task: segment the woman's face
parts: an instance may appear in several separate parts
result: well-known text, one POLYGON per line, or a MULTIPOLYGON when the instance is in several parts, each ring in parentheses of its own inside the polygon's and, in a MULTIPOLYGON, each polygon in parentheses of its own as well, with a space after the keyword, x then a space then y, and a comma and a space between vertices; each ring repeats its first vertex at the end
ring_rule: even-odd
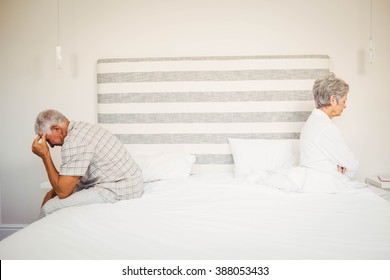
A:
POLYGON ((332 106, 333 110, 332 114, 333 118, 335 116, 340 116, 345 108, 346 108, 347 94, 345 96, 341 98, 339 102, 337 102, 337 100, 334 96, 334 102, 332 102, 332 106))

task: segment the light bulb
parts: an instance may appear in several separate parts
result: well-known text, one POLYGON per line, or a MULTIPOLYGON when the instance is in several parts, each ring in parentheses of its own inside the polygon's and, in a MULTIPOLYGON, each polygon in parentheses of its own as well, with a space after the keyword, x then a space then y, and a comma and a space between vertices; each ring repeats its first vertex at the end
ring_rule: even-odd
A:
POLYGON ((61 50, 61 46, 57 45, 56 48, 56 58, 57 68, 60 69, 62 68, 61 62, 62 62, 61 50))

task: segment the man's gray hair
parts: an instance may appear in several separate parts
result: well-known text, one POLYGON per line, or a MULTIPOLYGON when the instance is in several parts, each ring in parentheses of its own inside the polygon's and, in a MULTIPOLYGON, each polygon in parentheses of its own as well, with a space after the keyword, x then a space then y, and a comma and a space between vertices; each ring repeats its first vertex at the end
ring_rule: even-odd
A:
POLYGON ((40 134, 45 134, 43 133, 49 134, 51 133, 51 129, 50 129, 52 125, 56 125, 63 126, 63 125, 68 119, 61 113, 55 110, 45 110, 38 114, 36 118, 35 125, 35 132, 37 135, 40 134))
POLYGON ((336 95, 335 96, 338 103, 349 91, 349 85, 344 81, 336 77, 334 73, 331 72, 324 76, 325 77, 318 78, 315 82, 313 86, 313 92, 316 108, 326 107, 330 105, 330 99, 332 95, 336 95))

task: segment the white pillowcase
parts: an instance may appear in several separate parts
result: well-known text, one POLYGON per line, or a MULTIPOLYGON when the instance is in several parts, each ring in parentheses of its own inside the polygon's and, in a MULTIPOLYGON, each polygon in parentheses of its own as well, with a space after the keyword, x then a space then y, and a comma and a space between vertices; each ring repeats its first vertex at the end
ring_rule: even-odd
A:
POLYGON ((132 150, 134 151, 129 151, 134 160, 139 166, 143 174, 143 178, 144 182, 149 182, 168 179, 179 179, 186 178, 191 175, 191 170, 193 165, 196 160, 196 156, 191 154, 183 153, 156 152, 152 151, 132 150))
POLYGON ((228 138, 229 144, 233 155, 235 176, 238 177, 247 177, 255 172, 268 171, 292 167, 296 162, 293 150, 298 144, 298 140, 292 139, 242 139, 228 138))

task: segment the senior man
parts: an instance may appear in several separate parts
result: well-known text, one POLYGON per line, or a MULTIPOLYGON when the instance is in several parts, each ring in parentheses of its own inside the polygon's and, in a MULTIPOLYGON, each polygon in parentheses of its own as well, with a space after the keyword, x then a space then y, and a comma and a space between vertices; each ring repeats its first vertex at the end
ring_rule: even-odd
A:
POLYGON ((40 217, 47 215, 57 210, 68 207, 87 204, 112 202, 140 197, 143 192, 143 179, 141 171, 119 139, 105 129, 97 125, 84 122, 69 121, 63 114, 55 110, 45 110, 38 114, 35 123, 35 132, 37 136, 34 140, 32 146, 33 153, 42 158, 52 188, 45 196, 42 203, 40 217), (61 146, 62 163, 58 172, 53 162, 48 144, 52 147, 61 146))

